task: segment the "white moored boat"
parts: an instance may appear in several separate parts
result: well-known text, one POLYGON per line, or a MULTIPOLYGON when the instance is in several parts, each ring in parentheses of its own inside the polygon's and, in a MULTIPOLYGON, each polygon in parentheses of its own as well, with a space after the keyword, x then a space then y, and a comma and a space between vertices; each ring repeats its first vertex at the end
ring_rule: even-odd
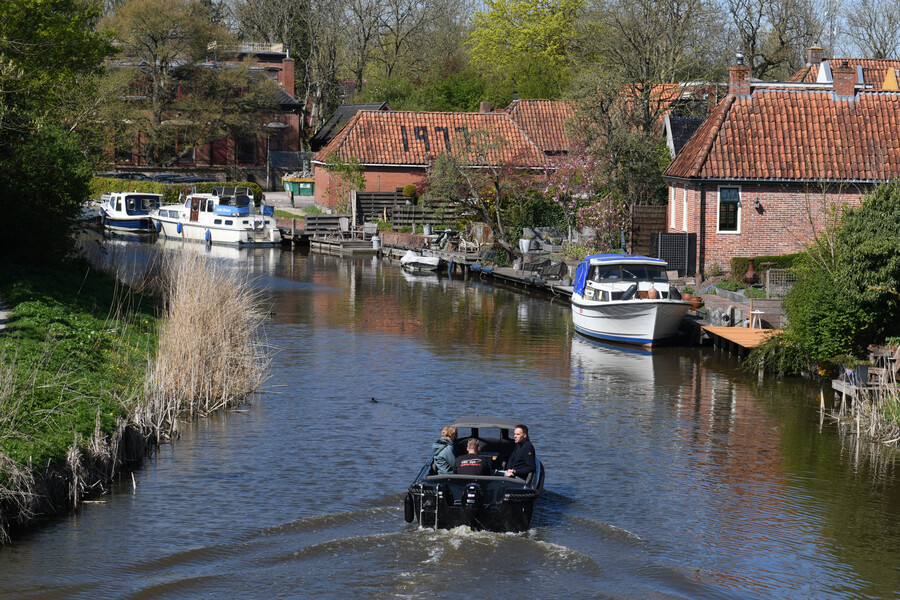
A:
POLYGON ((405 255, 401 257, 400 261, 402 268, 412 272, 429 271, 434 271, 438 269, 441 261, 440 257, 425 256, 418 254, 411 250, 408 250, 405 255))
POLYGON ((169 239, 181 239, 216 244, 242 246, 268 246, 281 244, 282 236, 273 216, 273 207, 264 205, 258 213, 251 192, 246 188, 218 188, 211 193, 193 193, 186 196, 183 204, 162 206, 153 217, 157 232, 169 239))
POLYGON ((599 339, 648 346, 667 340, 677 334, 682 319, 691 306, 690 302, 682 300, 680 292, 668 282, 665 262, 656 258, 635 255, 601 254, 586 257, 577 268, 571 302, 573 320, 576 330, 583 335, 599 339))
POLYGON ((100 222, 108 229, 115 232, 138 233, 154 233, 155 231, 151 216, 161 205, 162 194, 138 192, 116 192, 102 195, 99 210, 100 222))

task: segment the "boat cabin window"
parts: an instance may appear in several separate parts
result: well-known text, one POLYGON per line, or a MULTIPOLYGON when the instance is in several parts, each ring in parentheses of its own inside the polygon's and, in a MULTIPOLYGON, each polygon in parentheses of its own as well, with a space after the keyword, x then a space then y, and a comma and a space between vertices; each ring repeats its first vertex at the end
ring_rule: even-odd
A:
POLYGON ((668 281, 664 270, 658 267, 650 265, 624 265, 622 271, 625 280, 632 281, 652 281, 663 282, 668 281))
POLYGON ((116 210, 118 211, 122 211, 122 203, 121 199, 118 199, 116 203, 116 210))
POLYGON ((596 282, 605 281, 616 281, 622 278, 620 267, 617 265, 595 265, 591 267, 591 271, 589 279, 596 282))
POLYGON ((230 226, 233 225, 233 221, 231 220, 226 220, 224 224, 230 226))
POLYGON ((128 197, 127 200, 127 210, 132 212, 135 208, 135 198, 133 197, 128 197))
POLYGON ((214 219, 214 224, 218 225, 222 224, 222 219, 214 219))

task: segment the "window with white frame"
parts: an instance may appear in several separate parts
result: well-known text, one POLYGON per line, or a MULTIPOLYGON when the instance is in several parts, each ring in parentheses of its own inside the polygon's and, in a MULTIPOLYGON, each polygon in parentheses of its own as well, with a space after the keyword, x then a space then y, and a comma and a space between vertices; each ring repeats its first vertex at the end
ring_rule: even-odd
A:
POLYGON ((688 190, 685 186, 683 193, 683 203, 682 226, 682 230, 686 232, 688 229, 688 213, 689 209, 688 202, 688 190))
POLYGON ((740 233, 740 187, 720 187, 718 191, 718 212, 717 231, 721 233, 740 233))
POLYGON ((676 218, 676 189, 670 186, 669 191, 670 217, 670 229, 676 229, 676 224, 675 220, 676 218))

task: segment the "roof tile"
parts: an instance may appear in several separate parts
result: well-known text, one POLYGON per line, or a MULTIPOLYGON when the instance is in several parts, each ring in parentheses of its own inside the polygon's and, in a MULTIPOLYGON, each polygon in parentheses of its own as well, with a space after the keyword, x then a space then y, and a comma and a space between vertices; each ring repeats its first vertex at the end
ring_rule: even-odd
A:
POLYGON ((849 181, 883 181, 900 175, 900 140, 891 124, 900 121, 900 93, 859 92, 855 100, 835 101, 831 90, 772 90, 756 89, 748 99, 729 95, 718 105, 665 172, 668 177, 688 178, 754 180, 767 179, 794 180, 827 179, 849 181))
POLYGON ((547 165, 546 155, 505 112, 479 113, 412 112, 400 111, 359 111, 347 124, 342 131, 314 156, 315 161, 326 162, 330 154, 336 153, 341 160, 356 159, 364 165, 405 165, 426 166, 431 158, 445 152, 456 152, 464 148, 471 133, 480 130, 490 132, 507 142, 489 154, 488 161, 495 165, 510 163, 536 167, 547 165))

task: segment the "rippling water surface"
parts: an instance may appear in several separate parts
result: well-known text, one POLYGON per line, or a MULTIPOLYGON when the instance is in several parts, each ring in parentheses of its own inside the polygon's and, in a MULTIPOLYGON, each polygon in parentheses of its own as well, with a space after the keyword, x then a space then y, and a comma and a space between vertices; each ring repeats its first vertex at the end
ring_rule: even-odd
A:
MULTIPOLYGON (((900 493, 893 451, 854 442, 819 420, 817 390, 801 381, 747 378, 733 360, 709 349, 669 348, 645 352, 589 343, 574 334, 566 303, 474 280, 403 273, 389 261, 283 252, 213 250, 213 258, 251 271, 271 296, 274 314, 265 331, 276 352, 271 380, 252 406, 204 420, 158 452, 110 495, 0 551, 0 596, 14 598, 421 598, 425 597, 626 598, 894 598, 900 596, 900 493), (509 416, 525 421, 547 472, 546 494, 536 508, 532 531, 522 534, 421 530, 403 521, 402 498, 443 425, 467 413, 509 416)), ((118 249, 122 263, 143 263, 158 247, 134 244, 118 249)))

